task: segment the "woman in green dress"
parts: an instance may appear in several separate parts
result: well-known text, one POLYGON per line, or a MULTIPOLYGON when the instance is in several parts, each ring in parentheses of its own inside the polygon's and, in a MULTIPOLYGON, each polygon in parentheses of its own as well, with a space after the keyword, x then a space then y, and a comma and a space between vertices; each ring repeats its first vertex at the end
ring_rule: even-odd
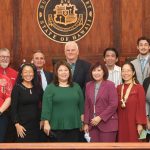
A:
POLYGON ((70 65, 64 61, 59 61, 55 66, 54 75, 54 79, 53 83, 49 84, 46 89, 44 93, 42 105, 42 111, 41 118, 44 122, 44 132, 49 136, 53 134, 51 133, 55 134, 56 138, 55 136, 57 142, 78 142, 79 138, 79 132, 82 124, 83 118, 83 113, 84 97, 82 91, 80 87, 77 83, 73 83, 72 80, 72 75, 70 67, 70 65))

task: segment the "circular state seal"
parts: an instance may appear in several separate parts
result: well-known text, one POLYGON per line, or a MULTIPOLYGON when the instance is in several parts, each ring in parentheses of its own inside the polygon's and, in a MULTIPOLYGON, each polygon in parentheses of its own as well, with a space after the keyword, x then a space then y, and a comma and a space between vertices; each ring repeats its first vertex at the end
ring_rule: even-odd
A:
POLYGON ((94 11, 93 6, 91 2, 91 0, 40 0, 37 11, 37 17, 40 28, 45 35, 52 40, 60 43, 64 43, 70 41, 76 41, 82 38, 88 33, 92 26, 94 19, 94 11))

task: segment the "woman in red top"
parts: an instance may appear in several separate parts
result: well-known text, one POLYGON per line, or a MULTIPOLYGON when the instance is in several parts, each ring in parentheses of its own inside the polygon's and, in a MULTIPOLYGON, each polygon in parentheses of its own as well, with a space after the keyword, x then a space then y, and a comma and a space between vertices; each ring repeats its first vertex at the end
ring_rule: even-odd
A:
POLYGON ((7 109, 10 105, 11 101, 10 96, 12 89, 12 85, 10 80, 7 76, 0 74, 0 142, 4 142, 4 138, 6 133, 7 128, 8 120, 7 114, 5 113, 7 109))
POLYGON ((119 104, 118 109, 119 126, 118 139, 119 142, 137 142, 140 140, 138 139, 146 123, 146 119, 145 100, 145 93, 143 88, 138 82, 136 77, 136 73, 134 67, 131 63, 125 63, 122 67, 122 74, 123 84, 122 84, 117 87, 119 104))

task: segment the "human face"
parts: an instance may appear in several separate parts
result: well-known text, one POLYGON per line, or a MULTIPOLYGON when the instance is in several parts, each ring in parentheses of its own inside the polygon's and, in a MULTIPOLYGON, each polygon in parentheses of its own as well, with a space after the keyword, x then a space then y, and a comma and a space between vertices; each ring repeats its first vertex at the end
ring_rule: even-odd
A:
POLYGON ((1 51, 0 54, 0 66, 3 68, 7 68, 10 62, 10 52, 8 51, 1 51))
POLYGON ((58 81, 61 82, 68 82, 68 80, 70 73, 69 75, 69 70, 66 66, 62 65, 61 64, 57 71, 58 75, 58 81))
POLYGON ((96 67, 96 68, 92 70, 92 77, 93 77, 95 81, 99 82, 103 80, 104 72, 100 66, 96 67))
POLYGON ((136 72, 133 72, 130 65, 126 64, 124 66, 123 64, 121 75, 122 75, 122 79, 123 79, 125 83, 131 83, 133 81, 133 77, 135 73, 136 72))
POLYGON ((31 82, 34 77, 34 73, 33 68, 29 66, 25 66, 22 71, 22 75, 21 73, 23 80, 23 81, 27 82, 31 82))
POLYGON ((34 65, 38 68, 36 69, 42 69, 45 63, 45 59, 43 54, 40 52, 38 52, 34 54, 33 57, 33 61, 34 65))
POLYGON ((75 62, 77 60, 79 53, 79 51, 76 45, 72 43, 71 43, 67 45, 66 44, 65 50, 65 54, 67 61, 71 62, 75 62))
POLYGON ((138 49, 141 55, 147 55, 149 53, 150 47, 149 42, 148 44, 147 40, 140 40, 138 46, 137 44, 137 49, 138 49))
POLYGON ((118 58, 116 56, 115 52, 110 50, 111 51, 107 51, 105 55, 104 61, 105 61, 107 66, 111 66, 111 67, 115 65, 118 60, 118 58))

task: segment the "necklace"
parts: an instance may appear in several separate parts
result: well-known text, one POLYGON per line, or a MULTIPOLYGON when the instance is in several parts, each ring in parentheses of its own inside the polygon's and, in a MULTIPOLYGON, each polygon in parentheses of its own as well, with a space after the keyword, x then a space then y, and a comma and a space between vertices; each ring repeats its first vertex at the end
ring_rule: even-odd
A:
POLYGON ((124 88, 124 84, 122 85, 121 90, 121 107, 124 108, 126 107, 126 103, 132 88, 134 84, 133 82, 131 83, 130 84, 126 91, 124 95, 123 94, 124 88))
POLYGON ((30 94, 32 94, 32 90, 30 88, 30 94))

